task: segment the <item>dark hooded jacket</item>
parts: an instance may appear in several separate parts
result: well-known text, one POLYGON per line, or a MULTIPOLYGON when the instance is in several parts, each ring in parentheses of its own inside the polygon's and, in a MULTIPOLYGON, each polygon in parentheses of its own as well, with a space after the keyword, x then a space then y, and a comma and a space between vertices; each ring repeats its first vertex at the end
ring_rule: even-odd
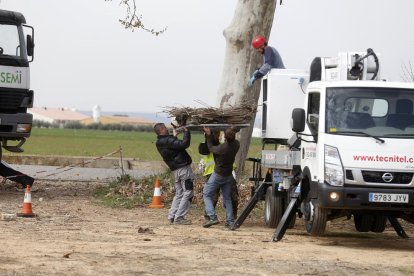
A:
POLYGON ((156 143, 156 146, 164 161, 172 171, 176 170, 192 163, 192 159, 186 151, 186 148, 190 147, 191 135, 187 130, 184 134, 183 140, 180 140, 176 137, 172 135, 158 135, 156 143))

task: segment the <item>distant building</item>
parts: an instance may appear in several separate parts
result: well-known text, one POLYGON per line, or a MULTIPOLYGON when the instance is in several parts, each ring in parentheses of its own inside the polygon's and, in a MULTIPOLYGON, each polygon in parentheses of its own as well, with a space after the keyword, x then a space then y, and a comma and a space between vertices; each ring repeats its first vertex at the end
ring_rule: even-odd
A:
POLYGON ((70 122, 81 122, 81 121, 89 118, 90 117, 74 110, 66 108, 60 108, 38 107, 35 107, 28 109, 28 113, 31 113, 33 116, 33 120, 36 120, 45 122, 58 124, 62 126, 70 122))
POLYGON ((145 126, 151 126, 155 124, 155 122, 144 118, 136 117, 130 117, 127 115, 112 115, 112 116, 100 114, 100 106, 95 106, 93 116, 89 116, 75 110, 67 108, 34 107, 27 110, 29 113, 33 114, 33 120, 45 122, 53 124, 58 124, 61 128, 68 123, 78 122, 82 124, 87 125, 99 122, 101 124, 118 124, 122 125, 145 126))
MULTIPOLYGON (((152 126, 155 122, 143 118, 135 117, 130 117, 126 115, 115 115, 111 116, 101 115, 100 114, 99 121, 102 124, 113 124, 134 125, 134 126, 141 125, 147 125, 152 126)), ((81 123, 86 125, 90 124, 95 123, 95 122, 94 118, 90 117, 87 118, 82 120, 81 123)))
POLYGON ((100 122, 101 112, 101 107, 98 105, 96 105, 93 107, 92 116, 94 123, 98 123, 100 122))

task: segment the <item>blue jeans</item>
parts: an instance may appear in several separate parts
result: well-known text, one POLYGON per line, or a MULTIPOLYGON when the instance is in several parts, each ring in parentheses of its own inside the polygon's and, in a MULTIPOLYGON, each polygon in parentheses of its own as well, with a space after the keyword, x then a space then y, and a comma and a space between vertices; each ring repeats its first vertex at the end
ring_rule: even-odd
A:
POLYGON ((208 181, 204 186, 203 191, 203 197, 205 205, 205 211, 209 218, 213 220, 217 219, 217 215, 213 203, 213 199, 215 191, 219 188, 221 188, 225 207, 226 211, 226 222, 230 224, 234 223, 233 208, 231 198, 231 191, 233 182, 235 181, 232 175, 224 177, 214 172, 210 177, 208 181))

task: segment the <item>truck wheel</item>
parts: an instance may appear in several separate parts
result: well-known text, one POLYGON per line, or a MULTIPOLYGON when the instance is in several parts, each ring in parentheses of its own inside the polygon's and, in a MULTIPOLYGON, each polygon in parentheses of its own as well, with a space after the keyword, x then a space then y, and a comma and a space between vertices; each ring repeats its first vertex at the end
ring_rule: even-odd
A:
POLYGON ((371 231, 373 232, 380 233, 384 232, 385 228, 386 228, 387 218, 388 217, 384 216, 375 215, 373 218, 373 222, 371 227, 371 231))
POLYGON ((283 202, 282 197, 275 196, 273 195, 272 186, 268 187, 266 191, 265 200, 264 217, 266 226, 270 228, 276 228, 282 217, 283 213, 283 202))
POLYGON ((364 214, 363 215, 359 214, 355 214, 354 217, 354 222, 356 230, 360 232, 369 232, 371 229, 373 225, 374 218, 372 215, 368 215, 364 214))
POLYGON ((314 202, 309 198, 307 198, 305 203, 304 210, 305 211, 304 215, 305 225, 306 230, 310 235, 315 236, 320 236, 324 234, 326 228, 328 209, 321 208, 318 203, 314 202))

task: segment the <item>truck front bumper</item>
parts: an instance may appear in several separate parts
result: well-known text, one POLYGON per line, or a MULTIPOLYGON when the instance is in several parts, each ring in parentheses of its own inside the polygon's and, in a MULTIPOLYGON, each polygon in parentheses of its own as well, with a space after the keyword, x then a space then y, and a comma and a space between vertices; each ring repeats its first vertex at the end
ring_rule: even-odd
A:
POLYGON ((410 212, 414 211, 414 189, 390 188, 364 187, 348 187, 350 186, 339 187, 331 186, 325 183, 318 183, 318 196, 317 200, 321 207, 325 208, 334 209, 370 210, 399 211, 410 212), (398 194, 408 195, 408 203, 377 202, 370 202, 369 197, 369 193, 398 194), (331 193, 336 193, 340 196, 334 200, 331 197, 331 193))
POLYGON ((33 118, 32 114, 27 113, 7 114, 4 113, 0 114, 0 136, 1 138, 12 139, 16 139, 24 137, 29 137, 30 135, 30 131, 28 132, 19 132, 18 129, 18 125, 27 124, 32 125, 33 118))

